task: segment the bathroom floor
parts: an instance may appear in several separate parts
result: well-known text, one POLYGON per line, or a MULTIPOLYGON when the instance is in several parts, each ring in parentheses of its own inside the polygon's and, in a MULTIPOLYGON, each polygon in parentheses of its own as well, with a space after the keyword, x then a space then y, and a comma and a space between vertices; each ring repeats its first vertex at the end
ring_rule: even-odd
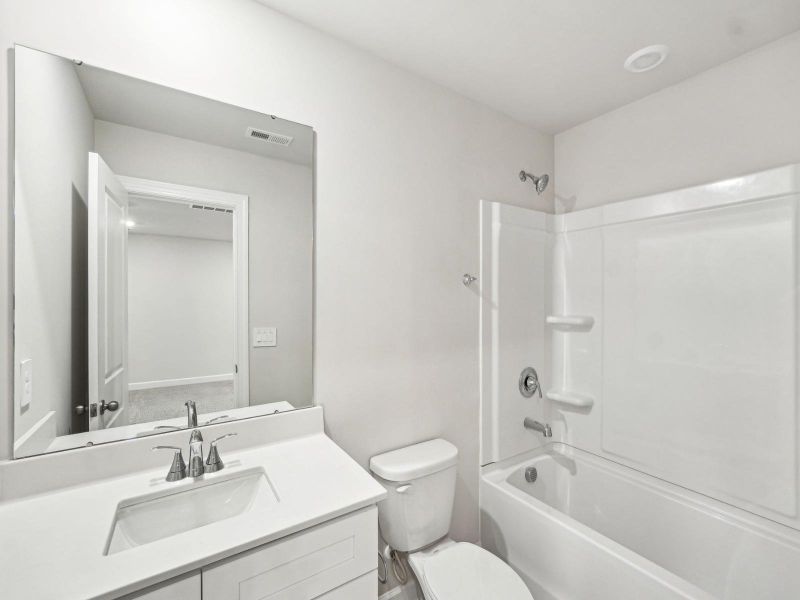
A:
POLYGON ((131 391, 129 397, 127 407, 131 424, 155 421, 183 416, 186 412, 185 402, 192 399, 196 402, 198 414, 202 414, 234 408, 234 389, 232 381, 201 383, 179 386, 165 387, 131 391))

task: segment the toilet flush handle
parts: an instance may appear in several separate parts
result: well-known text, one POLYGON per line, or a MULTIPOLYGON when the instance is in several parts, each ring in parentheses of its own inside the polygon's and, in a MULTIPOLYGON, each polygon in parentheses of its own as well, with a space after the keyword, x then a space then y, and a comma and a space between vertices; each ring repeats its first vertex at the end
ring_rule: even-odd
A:
POLYGON ((402 494, 406 493, 412 486, 410 483, 408 484, 401 485, 396 488, 397 493, 402 494))

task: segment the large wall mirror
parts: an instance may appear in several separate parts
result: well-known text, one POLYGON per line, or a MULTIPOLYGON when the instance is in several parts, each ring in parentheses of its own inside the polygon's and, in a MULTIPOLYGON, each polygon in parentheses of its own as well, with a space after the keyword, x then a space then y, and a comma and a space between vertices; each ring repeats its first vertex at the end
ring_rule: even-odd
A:
POLYGON ((313 180, 314 133, 310 127, 118 74, 19 45, 15 48, 14 123, 14 457, 21 457, 164 432, 190 426, 275 413, 312 404, 313 180))

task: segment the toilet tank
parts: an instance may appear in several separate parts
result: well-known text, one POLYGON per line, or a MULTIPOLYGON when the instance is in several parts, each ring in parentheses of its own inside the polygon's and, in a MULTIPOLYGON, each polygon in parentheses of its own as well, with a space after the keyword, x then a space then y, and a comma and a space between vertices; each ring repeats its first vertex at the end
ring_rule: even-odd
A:
POLYGON ((375 477, 387 490, 387 498, 378 504, 379 514, 379 525, 382 536, 391 547, 397 550, 411 552, 427 546, 448 534, 451 520, 455 488, 458 450, 454 445, 442 439, 435 439, 378 455, 370 459, 370 469, 375 477))

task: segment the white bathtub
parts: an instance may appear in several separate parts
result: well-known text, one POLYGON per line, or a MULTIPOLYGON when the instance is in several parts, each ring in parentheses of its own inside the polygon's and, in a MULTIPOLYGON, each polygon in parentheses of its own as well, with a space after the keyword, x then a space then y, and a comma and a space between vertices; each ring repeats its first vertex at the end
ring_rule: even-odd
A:
POLYGON ((507 561, 526 580, 536 600, 639 600, 687 598, 698 599, 717 598, 735 600, 800 600, 800 531, 767 520, 591 454, 558 443, 508 461, 484 467, 481 479, 481 533, 483 546, 507 561), (525 468, 535 466, 539 477, 533 484, 524 480, 525 468))

